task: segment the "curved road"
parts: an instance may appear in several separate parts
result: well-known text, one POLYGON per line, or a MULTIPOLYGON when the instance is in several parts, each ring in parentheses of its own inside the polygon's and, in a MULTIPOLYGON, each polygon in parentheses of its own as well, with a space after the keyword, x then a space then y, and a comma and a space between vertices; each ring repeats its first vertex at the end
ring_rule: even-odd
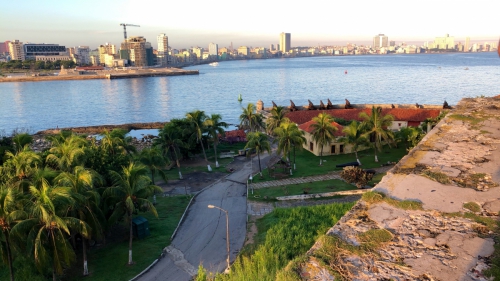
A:
MULTIPOLYGON (((167 248, 167 254, 154 266, 137 280, 146 281, 161 280, 190 281, 197 272, 198 265, 202 264, 209 272, 222 272, 227 266, 226 223, 225 213, 217 209, 210 209, 206 206, 211 204, 227 210, 229 215, 230 257, 232 263, 245 242, 246 232, 247 209, 246 194, 246 182, 252 170, 251 160, 247 160, 241 169, 220 180, 210 187, 203 190, 195 197, 180 226, 175 237, 167 248)), ((262 154, 260 159, 263 168, 269 159, 268 154, 262 154)), ((258 171, 258 159, 254 156, 253 165, 253 171, 258 171)))

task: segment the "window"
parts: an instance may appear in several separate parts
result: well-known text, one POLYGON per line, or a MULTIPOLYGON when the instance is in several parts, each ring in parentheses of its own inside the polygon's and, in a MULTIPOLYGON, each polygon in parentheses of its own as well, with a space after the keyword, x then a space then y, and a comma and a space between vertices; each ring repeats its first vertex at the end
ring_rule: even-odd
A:
POLYGON ((313 151, 313 144, 314 143, 310 142, 309 147, 310 151, 313 151))
POLYGON ((332 145, 331 148, 331 154, 335 154, 336 152, 336 145, 332 145))
POLYGON ((339 153, 343 153, 344 151, 344 145, 340 145, 339 153))

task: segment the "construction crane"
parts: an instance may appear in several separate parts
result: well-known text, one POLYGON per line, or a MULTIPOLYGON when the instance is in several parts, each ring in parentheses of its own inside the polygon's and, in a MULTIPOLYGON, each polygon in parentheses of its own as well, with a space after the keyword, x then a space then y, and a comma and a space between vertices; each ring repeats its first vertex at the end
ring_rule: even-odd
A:
POLYGON ((124 34, 124 38, 126 41, 127 37, 126 26, 128 26, 141 27, 138 25, 131 24, 121 23, 120 26, 123 26, 124 34))

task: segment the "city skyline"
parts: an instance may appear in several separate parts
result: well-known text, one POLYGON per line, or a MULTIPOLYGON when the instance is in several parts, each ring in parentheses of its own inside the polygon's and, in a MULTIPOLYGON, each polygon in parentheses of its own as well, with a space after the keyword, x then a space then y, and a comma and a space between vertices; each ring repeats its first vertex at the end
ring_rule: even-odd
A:
POLYGON ((258 1, 239 9, 222 7, 211 7, 200 1, 189 2, 194 8, 187 8, 181 4, 152 1, 107 1, 103 3, 93 0, 84 3, 51 1, 42 2, 27 0, 19 3, 9 2, 4 4, 0 16, 2 31, 2 40, 12 40, 17 39, 23 42, 58 44, 68 46, 89 46, 93 49, 107 42, 118 45, 123 41, 123 28, 118 24, 123 23, 137 24, 141 27, 131 27, 127 29, 128 36, 143 36, 157 49, 156 37, 163 32, 169 37, 169 43, 172 48, 181 49, 197 46, 205 47, 212 42, 222 46, 228 46, 233 42, 234 47, 243 46, 266 46, 279 44, 279 34, 284 31, 293 34, 292 47, 344 44, 348 42, 360 44, 371 45, 376 34, 383 33, 393 42, 422 43, 447 34, 454 36, 456 41, 464 41, 467 36, 473 41, 498 41, 494 10, 486 8, 495 4, 493 0, 482 0, 473 5, 465 1, 455 1, 451 4, 430 2, 426 0, 420 1, 418 5, 383 5, 362 0, 357 6, 364 9, 354 9, 349 4, 324 2, 324 6, 297 5, 285 6, 261 1, 263 5, 258 1), (343 10, 348 12, 334 12, 343 10))

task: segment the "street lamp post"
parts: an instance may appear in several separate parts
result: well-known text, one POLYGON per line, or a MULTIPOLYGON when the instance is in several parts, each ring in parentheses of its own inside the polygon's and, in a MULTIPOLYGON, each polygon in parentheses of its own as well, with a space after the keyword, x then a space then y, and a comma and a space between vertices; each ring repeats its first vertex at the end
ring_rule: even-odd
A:
POLYGON ((208 205, 208 208, 216 208, 224 212, 226 216, 226 233, 227 251, 227 270, 229 273, 230 267, 230 251, 229 232, 229 226, 228 211, 225 210, 217 206, 212 205, 208 205))

